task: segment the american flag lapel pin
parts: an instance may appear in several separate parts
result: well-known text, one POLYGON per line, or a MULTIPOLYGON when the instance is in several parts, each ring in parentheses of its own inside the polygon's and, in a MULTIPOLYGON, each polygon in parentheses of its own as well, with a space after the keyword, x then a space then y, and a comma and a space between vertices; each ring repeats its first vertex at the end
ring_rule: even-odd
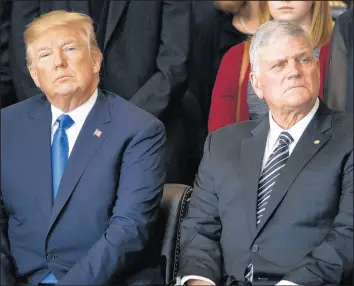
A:
POLYGON ((100 137, 102 133, 99 129, 96 129, 94 133, 92 134, 98 137, 100 137))

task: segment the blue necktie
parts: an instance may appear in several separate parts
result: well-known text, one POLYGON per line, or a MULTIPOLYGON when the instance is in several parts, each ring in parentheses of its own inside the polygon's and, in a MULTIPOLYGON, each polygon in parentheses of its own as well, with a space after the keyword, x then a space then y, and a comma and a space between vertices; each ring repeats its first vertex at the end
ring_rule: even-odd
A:
MULTIPOLYGON (((69 150, 68 138, 67 137, 66 130, 75 123, 69 115, 62 114, 56 121, 59 125, 59 126, 55 133, 53 138, 52 149, 52 170, 53 192, 53 200, 55 200, 61 179, 68 160, 69 150)), ((55 284, 58 282, 55 276, 51 272, 40 282, 43 284, 55 284)))
POLYGON ((74 124, 74 122, 69 115, 62 114, 56 121, 60 124, 54 135, 52 145, 52 170, 53 192, 53 199, 57 198, 56 197, 62 176, 68 160, 69 148, 68 140, 66 130, 74 124))

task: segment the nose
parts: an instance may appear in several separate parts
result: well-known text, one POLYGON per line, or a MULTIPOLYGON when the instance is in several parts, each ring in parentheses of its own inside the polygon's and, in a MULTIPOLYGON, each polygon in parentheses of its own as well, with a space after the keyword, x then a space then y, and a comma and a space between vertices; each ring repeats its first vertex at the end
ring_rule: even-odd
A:
POLYGON ((61 67, 65 67, 67 63, 66 62, 65 58, 61 50, 57 50, 53 52, 53 64, 55 68, 61 67))
POLYGON ((293 78, 297 78, 301 76, 302 73, 301 72, 300 64, 295 60, 293 59, 294 60, 290 60, 287 67, 288 71, 288 73, 287 74, 289 79, 293 78))

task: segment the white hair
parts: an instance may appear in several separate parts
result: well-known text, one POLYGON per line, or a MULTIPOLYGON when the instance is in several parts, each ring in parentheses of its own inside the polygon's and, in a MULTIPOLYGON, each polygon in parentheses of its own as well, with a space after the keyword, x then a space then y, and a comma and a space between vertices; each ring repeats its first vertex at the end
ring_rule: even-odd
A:
POLYGON ((260 48, 276 43, 280 38, 285 37, 291 38, 304 37, 308 40, 309 44, 312 46, 311 38, 307 32, 300 26, 294 23, 288 21, 280 20, 273 20, 265 23, 259 27, 255 33, 252 38, 249 52, 251 68, 251 72, 258 72, 258 57, 257 53, 260 48))

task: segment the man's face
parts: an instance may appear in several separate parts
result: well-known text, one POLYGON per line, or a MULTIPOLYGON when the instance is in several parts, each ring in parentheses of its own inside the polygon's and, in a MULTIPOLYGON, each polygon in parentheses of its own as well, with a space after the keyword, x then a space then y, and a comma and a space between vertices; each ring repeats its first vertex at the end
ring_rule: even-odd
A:
POLYGON ((258 71, 251 73, 251 77, 252 85, 258 97, 262 99, 265 99, 270 109, 279 111, 284 110, 304 110, 313 105, 319 93, 319 86, 320 80, 319 73, 318 62, 313 55, 312 47, 305 37, 301 36, 296 38, 283 37, 273 44, 260 48, 256 55, 258 58, 258 71))
POLYGON ((273 18, 277 20, 285 20, 292 21, 296 23, 300 23, 309 16, 311 20, 312 14, 311 9, 314 1, 268 1, 269 11, 273 18))
POLYGON ((78 28, 66 26, 61 26, 45 30, 31 46, 32 50, 31 55, 31 63, 29 67, 32 78, 36 84, 46 95, 51 102, 61 100, 65 96, 71 97, 75 96, 79 99, 86 96, 91 96, 93 92, 97 86, 97 77, 100 67, 100 56, 95 52, 90 53, 87 42, 78 28))

